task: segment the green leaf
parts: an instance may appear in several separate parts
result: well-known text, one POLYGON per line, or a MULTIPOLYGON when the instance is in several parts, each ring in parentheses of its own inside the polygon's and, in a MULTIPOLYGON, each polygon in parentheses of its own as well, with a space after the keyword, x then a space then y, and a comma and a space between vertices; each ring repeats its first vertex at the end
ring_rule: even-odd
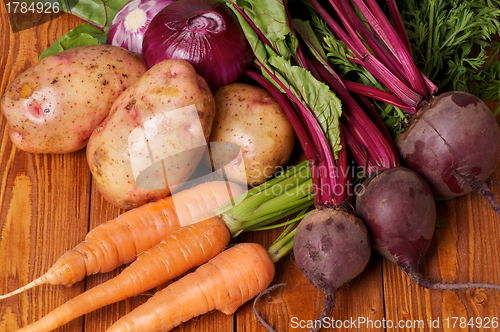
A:
POLYGON ((308 71, 301 67, 291 65, 290 61, 285 60, 282 56, 272 56, 269 59, 269 64, 278 69, 287 80, 288 84, 294 87, 296 95, 308 108, 314 112, 323 131, 327 137, 330 145, 335 153, 341 150, 340 140, 339 123, 339 118, 341 115, 341 102, 335 94, 331 91, 327 85, 319 81, 308 71))
MULTIPOLYGON (((43 4, 50 3, 53 8, 57 6, 60 10, 71 14, 82 19, 89 23, 83 23, 60 38, 40 55, 40 60, 50 55, 58 53, 70 48, 87 45, 97 45, 106 43, 106 37, 112 22, 118 11, 130 0, 49 0, 43 4)), ((42 0, 23 0, 29 3, 37 3, 42 0)))
MULTIPOLYGON (((56 6, 61 10, 80 18, 89 23, 101 29, 106 32, 108 31, 113 19, 121 8, 131 0, 47 0, 42 3, 51 3, 51 7, 56 6)), ((42 2, 42 0, 22 0, 30 4, 42 2)))
MULTIPOLYGON (((254 53, 257 66, 259 62, 259 60, 265 64, 267 61, 267 52, 264 46, 260 40, 257 34, 250 25, 245 19, 235 8, 230 2, 227 2, 228 7, 234 12, 245 35, 248 42, 254 53)), ((246 8, 242 3, 238 2, 238 7, 242 8, 246 8)))
POLYGON ((440 93, 452 90, 467 91, 484 100, 490 99, 499 100, 500 78, 500 62, 497 56, 495 43, 491 42, 492 37, 500 33, 500 0, 436 0, 434 13, 430 12, 429 0, 397 0, 412 47, 415 62, 425 75, 438 84, 440 93), (427 45, 431 47, 427 52, 427 45))
POLYGON ((68 0, 71 5, 70 13, 100 27, 105 28, 110 26, 114 18, 118 12, 129 0, 68 0))
POLYGON ((259 29, 272 42, 283 41, 290 32, 290 28, 284 5, 283 0, 268 1, 270 0, 252 0, 252 9, 255 16, 254 22, 259 29))
POLYGON ((309 21, 299 20, 301 19, 292 19, 294 26, 299 33, 304 35, 304 39, 305 38, 311 43, 315 50, 319 52, 320 56, 324 59, 328 58, 327 57, 321 45, 321 43, 315 34, 313 29, 312 28, 309 21))
POLYGON ((39 59, 40 61, 46 57, 50 55, 56 54, 68 49, 81 46, 92 45, 98 45, 106 43, 106 38, 107 34, 95 27, 87 23, 83 23, 71 30, 67 33, 59 38, 55 43, 48 48, 40 55, 39 59))

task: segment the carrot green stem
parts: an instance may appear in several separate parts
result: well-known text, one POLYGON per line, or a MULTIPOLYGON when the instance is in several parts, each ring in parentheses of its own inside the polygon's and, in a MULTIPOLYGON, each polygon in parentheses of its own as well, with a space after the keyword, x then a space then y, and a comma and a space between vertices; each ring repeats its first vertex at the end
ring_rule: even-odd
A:
POLYGON ((304 209, 307 209, 313 205, 313 199, 311 196, 306 199, 301 200, 301 204, 289 209, 283 210, 278 211, 272 214, 265 216, 254 221, 252 226, 245 229, 247 231, 255 231, 259 229, 264 226, 280 220, 285 217, 291 215, 304 209))
MULTIPOLYGON (((246 198, 245 200, 230 210, 230 215, 236 219, 247 221, 262 215, 263 211, 260 208, 267 202, 283 194, 289 195, 289 191, 304 182, 310 179, 310 171, 309 167, 300 167, 303 168, 299 172, 292 176, 279 182, 272 186, 266 188, 258 193, 246 198)), ((270 208, 273 212, 278 207, 275 206, 270 208)))
POLYGON ((314 194, 311 170, 307 161, 305 161, 281 173, 271 180, 249 191, 244 199, 236 198, 240 203, 233 207, 227 204, 221 207, 215 211, 226 224, 232 235, 236 236, 244 231, 252 231, 268 225, 287 216, 307 208, 314 204, 314 194))
POLYGON ((284 216, 289 215, 301 210, 305 207, 311 206, 310 202, 311 198, 308 197, 301 200, 297 203, 298 205, 282 209, 277 210, 272 213, 265 215, 255 219, 247 226, 246 230, 254 230, 269 224, 271 222, 277 221, 283 218, 284 216))
POLYGON ((500 114, 500 105, 498 105, 498 106, 493 113, 494 117, 497 117, 498 114, 500 114))
POLYGON ((432 48, 434 32, 434 24, 435 0, 430 0, 429 3, 429 29, 427 45, 426 59, 426 63, 430 63, 430 62, 432 55, 432 48))
MULTIPOLYGON (((254 231, 264 231, 291 225, 292 226, 298 221, 300 221, 304 216, 308 214, 309 213, 302 215, 300 214, 295 218, 282 223, 265 226, 253 229, 251 230, 254 231)), ((307 209, 303 210, 301 211, 306 211, 307 209)), ((284 234, 281 235, 284 236, 284 234)))
POLYGON ((273 262, 276 262, 283 257, 289 254, 293 249, 294 237, 296 230, 296 228, 289 233, 274 243, 268 248, 268 252, 270 255, 273 262))

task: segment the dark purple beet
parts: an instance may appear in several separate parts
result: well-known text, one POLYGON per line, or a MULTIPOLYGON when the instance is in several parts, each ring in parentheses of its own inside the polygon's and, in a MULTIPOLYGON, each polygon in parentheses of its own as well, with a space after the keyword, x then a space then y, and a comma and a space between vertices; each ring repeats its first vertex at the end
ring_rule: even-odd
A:
POLYGON ((430 184, 435 195, 446 197, 454 197, 463 195, 473 191, 477 191, 484 195, 496 211, 500 214, 500 206, 487 186, 486 181, 493 173, 500 159, 500 130, 495 119, 486 104, 476 97, 468 93, 462 92, 448 92, 434 98, 424 107, 418 111, 410 127, 403 132, 399 138, 397 144, 398 151, 406 166, 418 172, 430 184))
POLYGON ((368 232, 362 221, 352 214, 338 209, 327 208, 317 210, 308 215, 300 222, 295 234, 293 251, 297 265, 306 278, 316 287, 325 293, 325 307, 319 320, 328 316, 332 310, 336 291, 340 287, 360 274, 365 268, 370 258, 371 248, 368 232))
POLYGON ((419 270, 420 264, 429 246, 435 230, 436 214, 435 202, 431 189, 424 179, 411 170, 403 167, 396 167, 382 172, 365 184, 362 191, 358 195, 356 201, 356 213, 365 223, 370 233, 373 246, 375 250, 395 263, 406 272, 419 270))
POLYGON ((472 288, 491 288, 500 289, 499 285, 473 283, 461 284, 447 284, 430 281, 423 277, 421 270, 421 262, 427 251, 434 233, 436 220, 436 212, 435 203, 432 191, 428 183, 420 176, 413 171, 404 167, 398 167, 385 170, 368 181, 356 199, 356 213, 364 222, 370 233, 374 249, 387 259, 393 262, 416 283, 423 287, 434 289, 447 289, 454 290, 472 288))

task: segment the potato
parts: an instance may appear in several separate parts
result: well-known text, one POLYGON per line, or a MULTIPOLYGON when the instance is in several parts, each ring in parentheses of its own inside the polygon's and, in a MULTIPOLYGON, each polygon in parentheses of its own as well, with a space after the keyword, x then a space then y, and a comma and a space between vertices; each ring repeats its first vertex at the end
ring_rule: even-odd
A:
POLYGON ((47 57, 15 78, 1 98, 0 108, 7 121, 11 140, 19 149, 34 153, 67 153, 79 150, 85 146, 91 133, 104 119, 109 114, 112 104, 121 93, 135 82, 146 72, 147 68, 142 56, 119 47, 107 45, 98 45, 73 48, 47 57))
MULTIPOLYGON (((225 170, 228 180, 251 185, 257 185, 265 181, 277 171, 279 167, 287 163, 293 151, 295 140, 295 133, 283 110, 269 92, 261 88, 241 83, 234 83, 215 90, 214 97, 216 102, 217 112, 209 142, 225 142, 237 144, 241 149, 241 154, 225 167, 225 170)), ((223 154, 220 150, 215 152, 218 156, 223 154)))
POLYGON ((87 158, 92 173, 96 180, 98 189, 105 199, 121 208, 129 209, 166 196, 183 184, 193 173, 205 151, 215 115, 215 101, 206 81, 196 73, 191 64, 184 60, 165 60, 152 67, 133 85, 116 100, 109 115, 90 137, 87 149, 87 158))

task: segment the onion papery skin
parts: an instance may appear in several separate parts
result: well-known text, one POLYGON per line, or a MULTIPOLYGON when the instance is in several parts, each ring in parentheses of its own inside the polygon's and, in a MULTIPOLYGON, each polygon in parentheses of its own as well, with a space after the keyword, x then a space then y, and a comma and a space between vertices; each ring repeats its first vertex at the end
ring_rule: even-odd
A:
POLYGON ((143 53, 147 66, 151 67, 166 59, 182 59, 191 63, 199 75, 205 78, 212 90, 235 82, 246 71, 253 61, 253 53, 235 15, 224 3, 213 0, 179 0, 166 7, 157 14, 150 23, 145 33, 143 43, 143 53))
POLYGON ((144 34, 149 24, 156 14, 168 5, 174 2, 176 0, 132 0, 125 5, 116 15, 112 22, 107 38, 107 44, 121 47, 133 52, 142 54, 142 47, 144 34), (140 11, 141 9, 144 13, 146 18, 143 23, 139 28, 131 30, 127 29, 125 22, 129 14, 135 11, 140 11))

